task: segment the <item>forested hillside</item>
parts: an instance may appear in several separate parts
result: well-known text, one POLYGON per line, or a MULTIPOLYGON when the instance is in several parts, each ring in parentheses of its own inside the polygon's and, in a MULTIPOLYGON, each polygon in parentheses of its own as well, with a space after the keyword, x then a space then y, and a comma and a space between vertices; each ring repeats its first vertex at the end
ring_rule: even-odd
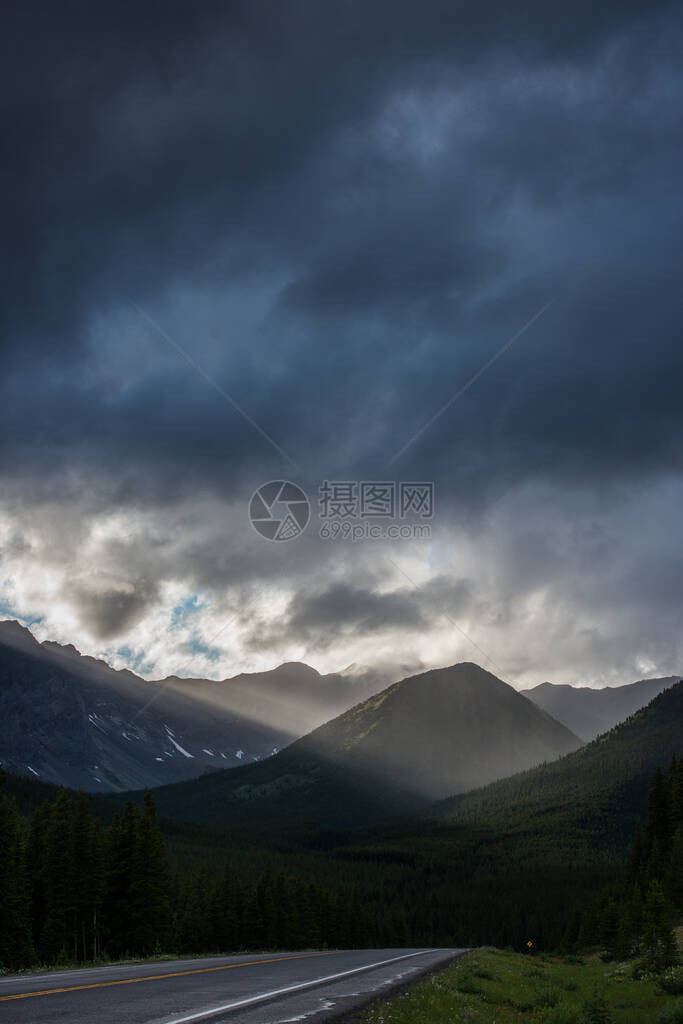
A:
POLYGON ((129 803, 107 828, 90 811, 87 797, 82 794, 75 799, 64 790, 34 811, 29 820, 19 817, 14 801, 0 789, 0 968, 16 969, 40 963, 63 964, 126 956, 147 956, 171 952, 179 954, 262 949, 379 945, 393 938, 396 928, 390 914, 382 919, 351 891, 317 885, 284 870, 259 872, 242 867, 236 873, 223 853, 225 865, 221 872, 173 870, 159 826, 152 796, 147 793, 140 808, 129 803))
POLYGON ((561 759, 500 781, 476 791, 449 799, 435 806, 434 813, 440 820, 454 823, 495 822, 508 830, 525 828, 532 824, 537 833, 554 833, 557 842, 571 839, 575 844, 583 836, 588 844, 597 845, 601 851, 618 853, 626 850, 646 802, 649 785, 655 770, 683 754, 683 682, 679 682, 652 700, 649 705, 603 736, 561 759))
POLYGON ((623 960, 641 956, 643 971, 658 972, 678 963, 678 954, 671 924, 683 918, 683 760, 673 759, 667 771, 657 770, 649 790, 647 821, 638 825, 625 872, 596 899, 574 908, 564 938, 565 948, 584 949, 591 946, 602 946, 604 958, 623 960))
POLYGON ((116 955, 158 948, 184 952, 244 947, 259 948, 308 943, 470 946, 484 944, 523 946, 530 937, 541 949, 561 946, 576 903, 584 908, 622 876, 637 822, 646 820, 648 788, 655 772, 683 754, 683 684, 678 684, 608 735, 557 762, 434 807, 427 816, 354 830, 309 819, 287 822, 251 818, 222 832, 179 820, 162 819, 163 848, 150 798, 136 793, 137 810, 112 797, 74 798, 26 780, 8 779, 8 787, 21 803, 22 817, 6 797, 2 802, 2 933, 24 936, 14 944, 23 957, 72 957, 92 949, 116 955), (149 918, 157 928, 134 924, 146 906, 131 867, 139 861, 142 849, 153 851, 149 858, 168 881, 158 890, 149 918), (124 938, 117 916, 117 903, 133 907, 124 938), (81 852, 89 842, 91 852, 84 861, 81 852), (102 826, 91 819, 94 812, 102 816, 102 826), (76 880, 62 887, 61 878, 76 880))

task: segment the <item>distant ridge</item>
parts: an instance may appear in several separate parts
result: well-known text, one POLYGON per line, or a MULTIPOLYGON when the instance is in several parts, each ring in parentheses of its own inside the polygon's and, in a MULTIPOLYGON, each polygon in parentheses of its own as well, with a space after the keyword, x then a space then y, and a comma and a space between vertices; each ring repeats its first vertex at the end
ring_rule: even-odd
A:
POLYGON ((199 776, 205 772, 264 759, 312 728, 350 706, 382 685, 378 678, 367 673, 352 677, 322 676, 308 665, 289 663, 268 672, 241 675, 223 681, 168 679, 150 683, 128 670, 115 670, 105 662, 82 654, 72 645, 37 641, 30 631, 15 621, 0 622, 0 764, 14 773, 73 788, 102 793, 156 786, 199 776))
POLYGON ((287 748, 266 762, 156 791, 158 805, 164 814, 219 825, 250 822, 268 827, 274 820, 341 826, 373 821, 389 813, 416 809, 441 796, 470 789, 579 748, 581 740, 511 687, 473 663, 464 663, 411 676, 366 700, 287 748))
POLYGON ((661 692, 675 684, 681 675, 643 680, 630 684, 614 687, 596 688, 573 686, 546 682, 522 692, 528 697, 586 742, 607 731, 643 707, 661 692))

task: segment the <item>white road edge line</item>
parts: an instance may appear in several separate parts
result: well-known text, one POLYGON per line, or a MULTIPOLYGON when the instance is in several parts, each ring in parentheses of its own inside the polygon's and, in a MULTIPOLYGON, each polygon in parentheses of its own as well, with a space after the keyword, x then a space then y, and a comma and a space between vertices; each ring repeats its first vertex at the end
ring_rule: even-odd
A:
POLYGON ((318 985, 399 961, 433 952, 440 952, 439 948, 421 950, 415 953, 407 954, 320 978, 264 993, 251 997, 181 1017, 174 1018, 164 1024, 185 1024, 189 1022, 212 1016, 219 1013, 257 1003, 271 998, 318 985))

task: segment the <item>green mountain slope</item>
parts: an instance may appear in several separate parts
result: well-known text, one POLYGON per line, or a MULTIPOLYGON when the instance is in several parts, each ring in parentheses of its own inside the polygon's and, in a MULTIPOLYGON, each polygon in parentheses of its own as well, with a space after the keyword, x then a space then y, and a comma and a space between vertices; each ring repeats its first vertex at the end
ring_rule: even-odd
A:
POLYGON ((264 762, 208 776, 190 783, 163 787, 155 791, 161 814, 214 824, 247 823, 271 827, 275 820, 293 824, 349 826, 370 822, 393 813, 415 811, 435 799, 474 788, 576 749, 581 742, 568 730, 506 684, 474 664, 465 663, 407 678, 360 704, 264 762))
POLYGON ((327 846, 323 855, 308 863, 309 870, 338 875, 350 870, 363 882, 365 898, 406 909, 412 937, 437 944, 522 944, 529 938, 546 947, 559 943, 574 904, 590 899, 618 876, 632 841, 636 823, 645 818, 649 785, 656 769, 683 755, 683 681, 659 696, 629 720, 587 746, 556 761, 461 796, 436 803, 419 819, 355 831, 327 846))
POLYGON ((609 732, 558 761, 524 772, 468 794, 447 799, 432 810, 439 820, 457 823, 495 822, 498 828, 531 827, 576 841, 580 835, 600 834, 613 846, 631 837, 635 823, 641 816, 649 784, 656 768, 683 754, 683 681, 663 692, 642 709, 609 732))

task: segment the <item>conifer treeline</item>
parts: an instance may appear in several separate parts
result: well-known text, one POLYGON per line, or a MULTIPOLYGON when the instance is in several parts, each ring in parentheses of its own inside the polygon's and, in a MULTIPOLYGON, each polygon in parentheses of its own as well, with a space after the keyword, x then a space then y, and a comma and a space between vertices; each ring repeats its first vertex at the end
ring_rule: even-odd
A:
POLYGON ((182 954, 260 949, 363 946, 374 940, 377 928, 360 902, 344 892, 330 892, 284 873, 258 876, 235 875, 229 866, 218 880, 204 872, 194 875, 172 874, 151 795, 147 794, 140 809, 129 804, 107 829, 90 812, 87 797, 81 793, 75 801, 63 790, 53 802, 43 804, 26 824, 0 787, 0 966, 11 970, 40 963, 51 964, 166 953, 182 954))
POLYGON ((607 890, 589 907, 575 909, 565 934, 565 946, 571 949, 584 949, 590 946, 602 946, 605 957, 621 960, 639 956, 645 970, 657 972, 678 963, 679 955, 671 922, 683 916, 683 760, 673 759, 668 772, 657 769, 649 792, 647 824, 638 826, 623 881, 607 890))
POLYGON ((287 859, 296 873, 255 873, 229 866, 218 874, 205 870, 186 875, 171 871, 150 795, 139 809, 129 804, 108 828, 90 814, 87 796, 72 797, 65 793, 34 811, 28 822, 0 790, 0 964, 12 969, 29 965, 162 953, 180 954, 266 949, 416 945, 521 945, 532 934, 539 947, 571 950, 600 945, 613 958, 640 956, 647 970, 659 970, 676 957, 670 922, 683 916, 683 761, 674 761, 668 772, 657 772, 650 792, 647 824, 638 830, 627 868, 591 904, 589 893, 602 890, 608 871, 584 865, 579 857, 574 865, 556 865, 552 833, 538 846, 503 847, 504 860, 497 848, 469 836, 432 840, 420 856, 420 829, 408 854, 383 842, 358 849, 350 847, 316 860, 295 854, 287 859), (562 939, 571 890, 582 895, 562 939), (304 877, 315 866, 317 884, 304 877))

